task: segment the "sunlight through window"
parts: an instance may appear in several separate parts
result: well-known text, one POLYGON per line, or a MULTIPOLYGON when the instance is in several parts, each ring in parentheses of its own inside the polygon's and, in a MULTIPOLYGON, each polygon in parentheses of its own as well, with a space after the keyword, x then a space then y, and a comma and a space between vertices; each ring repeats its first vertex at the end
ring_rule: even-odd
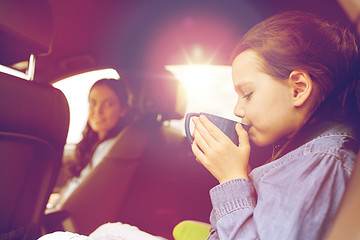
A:
MULTIPOLYGON (((231 66, 217 65, 168 65, 164 67, 174 74, 176 78, 182 82, 187 92, 187 105, 186 112, 205 112, 214 114, 234 120, 240 121, 240 119, 234 115, 233 111, 237 100, 237 96, 234 90, 231 75, 231 66)), ((184 119, 180 120, 172 120, 169 124, 180 129, 185 136, 184 125, 184 119)))

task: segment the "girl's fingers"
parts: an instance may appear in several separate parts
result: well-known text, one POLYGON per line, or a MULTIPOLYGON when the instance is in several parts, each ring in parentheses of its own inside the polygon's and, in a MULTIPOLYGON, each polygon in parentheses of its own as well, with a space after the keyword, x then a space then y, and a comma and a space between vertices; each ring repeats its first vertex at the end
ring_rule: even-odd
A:
POLYGON ((193 119, 192 119, 195 125, 194 132, 194 139, 198 139, 197 143, 200 147, 201 149, 206 150, 209 146, 214 140, 206 128, 203 124, 203 122, 197 117, 193 117, 193 119))
POLYGON ((213 143, 231 141, 220 129, 205 116, 204 115, 200 115, 199 120, 206 130, 207 134, 207 138, 205 139, 208 143, 209 145, 213 143))
POLYGON ((204 165, 206 165, 207 158, 207 154, 210 150, 211 152, 211 147, 216 141, 211 135, 208 130, 203 124, 207 124, 207 127, 213 128, 217 127, 211 123, 207 118, 203 119, 200 121, 199 117, 193 117, 192 119, 195 125, 194 131, 193 133, 194 141, 192 145, 192 149, 194 154, 198 160, 198 161, 204 165))
POLYGON ((194 142, 201 150, 206 152, 209 147, 208 143, 207 142, 204 138, 200 131, 196 128, 195 127, 194 134, 194 142))
POLYGON ((203 151, 200 147, 197 142, 199 140, 195 140, 191 146, 193 152, 196 158, 196 161, 205 166, 206 166, 206 162, 207 160, 206 156, 203 151))
POLYGON ((193 121, 195 125, 193 135, 194 137, 194 141, 191 147, 197 161, 201 163, 220 183, 237 178, 247 178, 247 171, 248 159, 250 151, 250 146, 247 132, 242 128, 240 124, 236 124, 236 130, 241 143, 239 146, 235 146, 233 142, 219 129, 209 120, 204 116, 200 116, 200 118, 194 116, 193 121))
POLYGON ((235 128, 237 132, 239 141, 239 147, 243 148, 244 149, 249 149, 250 152, 250 146, 248 132, 246 131, 245 130, 240 123, 237 123, 235 128))
POLYGON ((191 146, 193 152, 196 157, 196 161, 200 162, 201 164, 204 158, 204 154, 199 148, 195 141, 194 142, 191 146))

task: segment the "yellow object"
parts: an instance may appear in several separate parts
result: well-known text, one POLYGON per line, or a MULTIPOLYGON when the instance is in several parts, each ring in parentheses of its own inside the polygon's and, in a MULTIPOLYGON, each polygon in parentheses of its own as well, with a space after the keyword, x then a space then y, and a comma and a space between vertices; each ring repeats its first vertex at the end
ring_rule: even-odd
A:
POLYGON ((209 235, 210 231, 210 225, 206 223, 195 221, 187 220, 181 222, 174 227, 173 232, 173 236, 175 240, 206 240, 209 235))

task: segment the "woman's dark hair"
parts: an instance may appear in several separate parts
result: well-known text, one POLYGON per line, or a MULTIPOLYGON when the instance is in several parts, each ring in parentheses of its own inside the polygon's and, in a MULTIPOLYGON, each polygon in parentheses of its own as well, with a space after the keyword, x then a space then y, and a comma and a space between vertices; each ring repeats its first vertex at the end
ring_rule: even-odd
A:
POLYGON ((318 88, 320 93, 313 108, 313 112, 318 108, 317 114, 321 112, 322 117, 336 117, 341 116, 342 118, 359 117, 359 97, 360 93, 359 73, 360 69, 359 60, 359 39, 357 34, 349 27, 343 27, 338 24, 332 24, 312 14, 296 11, 290 11, 275 15, 256 25, 245 34, 240 41, 233 54, 233 58, 237 56, 242 52, 248 49, 252 49, 264 60, 261 64, 264 71, 275 78, 281 80, 286 80, 292 71, 297 70, 306 71, 310 76, 318 88), (326 99, 326 104, 321 103, 326 99), (319 110, 320 103, 322 105, 319 110))
POLYGON ((132 116, 131 112, 129 108, 129 94, 128 89, 124 81, 120 80, 110 79, 101 79, 94 83, 90 90, 89 94, 94 87, 105 85, 112 89, 118 98, 122 108, 128 108, 129 110, 125 116, 119 119, 118 123, 108 132, 104 139, 100 141, 97 134, 90 126, 88 120, 83 131, 83 137, 81 141, 77 144, 76 151, 76 163, 69 168, 75 176, 79 176, 83 168, 88 165, 91 161, 92 156, 97 146, 102 142, 110 138, 114 137, 132 120, 132 116))

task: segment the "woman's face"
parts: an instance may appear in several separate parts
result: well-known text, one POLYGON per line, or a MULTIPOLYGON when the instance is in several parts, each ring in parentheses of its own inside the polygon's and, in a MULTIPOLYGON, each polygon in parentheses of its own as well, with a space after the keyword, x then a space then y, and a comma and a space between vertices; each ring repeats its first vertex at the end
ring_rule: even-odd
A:
POLYGON ((232 66, 232 76, 235 90, 238 96, 238 100, 234 110, 234 114, 242 118, 242 123, 249 125, 249 137, 257 146, 266 146, 271 144, 284 137, 290 137, 297 129, 297 122, 295 116, 294 107, 292 103, 292 92, 289 84, 287 80, 278 80, 262 71, 261 64, 261 59, 254 50, 246 50, 236 57, 232 66))
POLYGON ((126 113, 128 109, 122 108, 118 98, 112 89, 106 85, 100 85, 93 87, 89 94, 89 116, 88 120, 91 128, 97 133, 100 140, 103 139, 110 130, 115 127, 121 117, 122 118, 126 113))

